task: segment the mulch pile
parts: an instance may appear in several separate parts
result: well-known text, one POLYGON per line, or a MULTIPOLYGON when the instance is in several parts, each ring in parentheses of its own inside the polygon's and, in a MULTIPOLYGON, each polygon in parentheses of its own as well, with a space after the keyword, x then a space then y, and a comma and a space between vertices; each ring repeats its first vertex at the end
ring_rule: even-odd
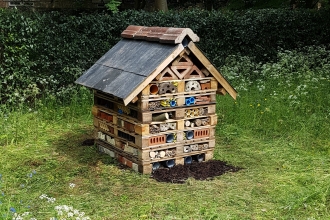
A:
POLYGON ((194 162, 188 165, 177 165, 171 168, 160 168, 154 171, 151 176, 153 178, 160 182, 179 183, 183 183, 190 177, 194 178, 197 180, 211 180, 214 176, 219 176, 227 172, 237 172, 243 168, 236 167, 229 165, 225 162, 216 160, 211 160, 209 161, 200 163, 194 162))
MULTIPOLYGON (((211 161, 203 162, 199 163, 194 161, 194 162, 188 165, 176 165, 171 168, 164 168, 162 167, 154 171, 151 175, 151 177, 160 182, 177 183, 184 183, 190 177, 194 178, 197 180, 210 180, 214 177, 219 176, 227 172, 237 172, 243 168, 236 167, 229 165, 225 162, 216 160, 209 160, 211 161)), ((90 146, 94 145, 94 139, 87 139, 82 142, 82 146, 90 146)), ((121 168, 126 168, 126 166, 118 164, 121 168)))

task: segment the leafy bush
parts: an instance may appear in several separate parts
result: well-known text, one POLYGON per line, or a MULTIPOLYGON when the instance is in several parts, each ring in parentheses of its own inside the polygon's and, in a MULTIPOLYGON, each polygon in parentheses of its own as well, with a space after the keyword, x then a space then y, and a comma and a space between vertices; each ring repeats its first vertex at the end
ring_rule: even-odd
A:
MULTIPOLYGON (((42 95, 53 95, 60 97, 69 92, 63 91, 74 86, 74 81, 102 55, 120 40, 120 33, 129 25, 188 27, 200 36, 201 41, 198 45, 218 68, 223 65, 227 57, 232 55, 247 56, 255 62, 265 62, 277 59, 277 52, 279 48, 292 49, 310 45, 326 45, 330 43, 330 25, 330 15, 327 11, 287 10, 268 10, 250 10, 242 12, 228 12, 196 10, 180 11, 182 12, 172 11, 165 13, 159 12, 125 11, 113 14, 102 13, 82 14, 74 15, 57 12, 39 13, 23 13, 16 10, 0 10, 0 95, 0 105, 12 105, 28 101, 32 101, 42 95)), ((250 73, 250 77, 258 77, 256 74, 250 73)))

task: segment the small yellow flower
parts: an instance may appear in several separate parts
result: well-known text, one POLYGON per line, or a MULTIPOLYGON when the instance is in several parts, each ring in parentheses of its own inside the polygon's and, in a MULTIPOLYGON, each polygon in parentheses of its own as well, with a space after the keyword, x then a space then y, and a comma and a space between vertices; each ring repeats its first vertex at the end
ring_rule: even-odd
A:
POLYGON ((257 106, 259 107, 260 106, 259 102, 257 106))
POLYGON ((265 113, 261 111, 260 113, 262 114, 265 113))

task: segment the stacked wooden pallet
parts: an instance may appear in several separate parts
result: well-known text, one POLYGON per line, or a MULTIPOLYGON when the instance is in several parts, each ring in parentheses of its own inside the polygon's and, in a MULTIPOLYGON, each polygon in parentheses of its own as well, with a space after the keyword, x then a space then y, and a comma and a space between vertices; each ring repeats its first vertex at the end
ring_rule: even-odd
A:
POLYGON ((215 127, 217 123, 216 108, 216 94, 229 94, 235 99, 237 93, 197 47, 194 43, 199 41, 199 37, 189 28, 155 27, 147 27, 130 25, 120 34, 124 38, 120 41, 104 55, 75 82, 94 90, 94 105, 93 109, 96 144, 100 151, 118 159, 119 162, 141 173, 149 173, 162 166, 171 167, 177 164, 188 164, 195 160, 199 162, 212 159, 215 146, 215 127))
POLYGON ((125 106, 122 101, 116 97, 94 90, 95 102, 93 109, 96 143, 99 150, 117 158, 119 162, 124 164, 142 173, 149 173, 161 166, 171 167, 175 164, 188 164, 195 160, 200 162, 211 159, 215 145, 215 127, 217 123, 216 108, 216 94, 218 83, 206 70, 201 70, 191 62, 187 53, 183 53, 166 68, 139 94, 137 102, 125 106))

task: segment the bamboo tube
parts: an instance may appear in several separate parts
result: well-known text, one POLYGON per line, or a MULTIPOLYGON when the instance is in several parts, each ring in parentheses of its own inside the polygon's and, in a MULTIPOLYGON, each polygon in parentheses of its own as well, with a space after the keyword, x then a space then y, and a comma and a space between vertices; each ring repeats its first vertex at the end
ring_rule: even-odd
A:
POLYGON ((186 122, 185 120, 185 126, 188 127, 189 127, 191 123, 188 119, 186 122))

